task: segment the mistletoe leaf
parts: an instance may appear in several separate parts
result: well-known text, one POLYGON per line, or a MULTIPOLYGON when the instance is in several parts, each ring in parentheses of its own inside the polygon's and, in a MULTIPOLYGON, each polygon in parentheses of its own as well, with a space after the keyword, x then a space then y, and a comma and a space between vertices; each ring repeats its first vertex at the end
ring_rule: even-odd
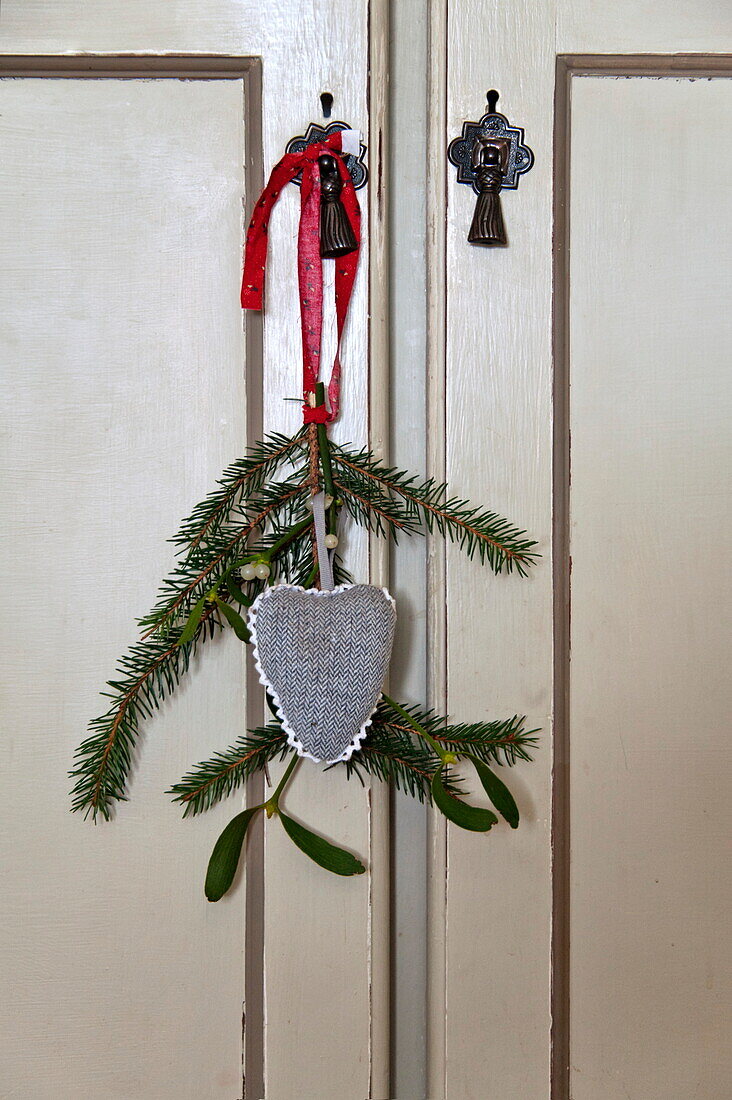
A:
POLYGON ((359 875, 365 872, 365 866, 351 853, 332 844, 324 838, 312 832, 279 810, 279 816, 286 832, 295 845, 315 862, 328 871, 343 876, 359 875))
POLYGON ((250 633, 243 619, 236 610, 224 601, 218 600, 218 608, 227 620, 237 636, 242 641, 247 643, 250 639, 250 633))
POLYGON ((250 607, 253 600, 245 594, 241 588, 231 576, 226 576, 225 581, 226 589, 233 598, 239 603, 245 606, 250 607))
POLYGON ((442 774, 443 769, 439 768, 434 774, 431 785, 433 799, 438 808, 449 820, 463 829, 480 832, 487 832, 499 819, 489 810, 473 806, 454 797, 447 792, 443 783, 442 774))
POLYGON ((477 757, 471 754, 465 754, 471 761, 475 767, 484 790, 494 806, 514 830, 518 827, 520 818, 518 807, 510 791, 500 778, 484 763, 477 757))
POLYGON ((190 642, 195 635, 204 612, 207 597, 203 595, 194 606, 192 611, 184 627, 178 640, 178 645, 184 645, 190 642))
POLYGON ((210 902, 217 902, 230 888, 237 870, 243 844, 248 827, 253 818, 263 806, 259 805, 238 814, 228 824, 218 838, 209 861, 205 883, 205 895, 210 902))

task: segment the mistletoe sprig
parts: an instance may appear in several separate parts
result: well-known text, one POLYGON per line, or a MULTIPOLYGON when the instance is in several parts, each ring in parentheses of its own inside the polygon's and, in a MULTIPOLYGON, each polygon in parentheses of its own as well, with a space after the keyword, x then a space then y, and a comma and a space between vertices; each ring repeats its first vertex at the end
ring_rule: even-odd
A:
MULTIPOLYGON (((356 523, 385 538, 438 532, 497 573, 525 574, 537 558, 536 544, 522 531, 497 514, 450 495, 447 486, 382 464, 373 454, 330 443, 324 424, 311 424, 291 438, 272 434, 225 470, 214 489, 181 524, 173 539, 178 563, 162 583, 154 607, 140 619, 141 637, 120 659, 116 677, 108 682, 107 709, 90 723, 88 735, 76 752, 71 809, 90 817, 108 819, 116 802, 126 799, 126 786, 141 725, 174 691, 198 650, 224 629, 232 629, 241 641, 249 642, 245 612, 267 584, 280 579, 308 588, 317 583, 319 574, 311 499, 322 487, 329 503, 328 530, 335 535, 341 510, 356 523)), ((346 763, 336 765, 348 778, 370 776, 423 801, 431 801, 456 826, 486 833, 499 820, 493 812, 464 801, 464 780, 454 769, 459 760, 469 762, 494 808, 513 828, 519 824, 517 804, 493 767, 530 759, 536 731, 526 731, 523 718, 457 725, 429 710, 405 706, 383 695, 363 744, 346 763)), ((202 813, 239 789, 248 776, 293 753, 278 719, 241 737, 229 748, 198 764, 169 791, 186 816, 202 813)), ((364 872, 362 862, 286 815, 279 800, 301 758, 294 754, 270 799, 237 815, 221 834, 212 854, 205 887, 209 900, 218 900, 231 886, 249 824, 260 813, 279 818, 290 839, 321 866, 342 876, 364 872)), ((333 555, 335 584, 350 579, 337 552, 333 555)), ((321 385, 315 397, 323 405, 321 385)))

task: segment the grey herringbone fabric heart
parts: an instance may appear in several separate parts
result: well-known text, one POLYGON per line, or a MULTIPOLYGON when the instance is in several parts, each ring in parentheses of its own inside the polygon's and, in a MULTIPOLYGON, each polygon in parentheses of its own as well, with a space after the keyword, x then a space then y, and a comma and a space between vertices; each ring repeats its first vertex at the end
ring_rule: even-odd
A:
POLYGON ((345 761, 358 746, 378 702, 386 675, 391 652, 396 615, 394 601, 385 589, 367 585, 342 585, 330 591, 307 590, 294 586, 282 585, 266 588, 250 609, 249 620, 260 679, 273 697, 290 743, 301 754, 323 762, 345 761))

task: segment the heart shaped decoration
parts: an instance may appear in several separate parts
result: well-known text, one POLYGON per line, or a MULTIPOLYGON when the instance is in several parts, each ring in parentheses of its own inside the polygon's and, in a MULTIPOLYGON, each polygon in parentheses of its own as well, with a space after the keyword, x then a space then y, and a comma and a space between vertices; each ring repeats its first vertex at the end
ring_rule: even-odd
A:
POLYGON ((266 588, 251 606, 248 618, 260 680, 271 696, 291 746, 302 756, 328 763, 347 760, 359 746, 378 703, 390 659, 396 616, 395 603, 386 589, 368 585, 343 584, 331 590, 306 589, 284 584, 266 588))

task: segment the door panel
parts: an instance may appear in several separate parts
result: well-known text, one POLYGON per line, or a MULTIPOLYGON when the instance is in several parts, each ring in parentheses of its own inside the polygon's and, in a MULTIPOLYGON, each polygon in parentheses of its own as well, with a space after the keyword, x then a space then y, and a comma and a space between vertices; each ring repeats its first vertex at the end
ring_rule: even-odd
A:
POLYGON ((571 1036, 572 1096, 583 1099, 719 1097, 732 1092, 732 1063, 723 1052, 731 1002, 729 937, 718 935, 732 901, 729 878, 720 872, 727 860, 727 785, 732 761, 726 732, 732 701, 728 671, 731 521, 725 471, 729 471, 732 404, 729 369, 732 256, 730 161, 728 149, 706 156, 709 133, 728 133, 732 124, 732 81, 575 76, 571 85, 569 396, 571 444, 570 534, 571 576, 570 768, 571 870, 571 1036))
POLYGON ((2 124, 0 291, 2 372, 8 400, 3 405, 3 751, 4 863, 8 879, 3 895, 4 1042, 3 1096, 74 1098, 87 1093, 124 1097, 238 1097, 241 1088, 242 912, 237 898, 217 908, 202 903, 201 877, 213 839, 231 810, 220 806, 206 823, 185 822, 163 793, 189 766, 242 731, 243 668, 240 647, 223 637, 180 693, 144 731, 130 803, 121 805, 114 824, 94 826, 69 813, 67 772, 90 717, 104 709, 99 693, 120 652, 135 639, 133 617, 151 607, 159 579, 172 565, 168 539, 181 518, 240 447, 245 433, 244 340, 236 297, 228 291, 238 278, 245 133, 243 82, 27 79, 0 80, 2 124))

